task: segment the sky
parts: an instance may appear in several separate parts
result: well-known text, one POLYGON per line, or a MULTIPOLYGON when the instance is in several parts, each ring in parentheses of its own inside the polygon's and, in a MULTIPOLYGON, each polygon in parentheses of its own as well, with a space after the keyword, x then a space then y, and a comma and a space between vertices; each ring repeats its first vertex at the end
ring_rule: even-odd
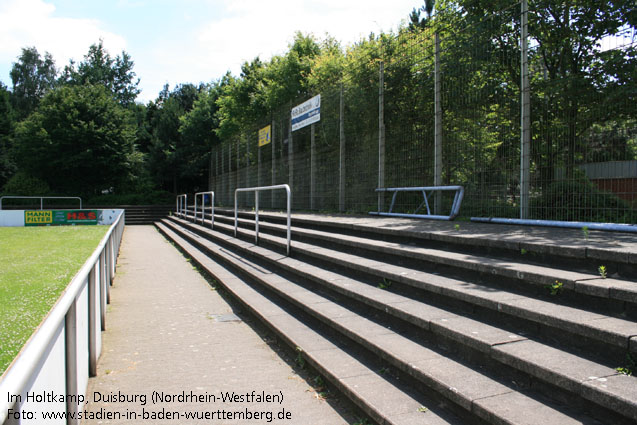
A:
POLYGON ((156 98, 165 84, 173 88, 178 84, 208 82, 221 78, 227 71, 239 76, 241 64, 257 57, 268 61, 273 55, 284 54, 297 31, 313 35, 320 41, 328 34, 347 47, 372 33, 394 30, 407 19, 411 9, 422 6, 423 0, 271 0, 0 0, 0 80, 11 89, 10 71, 24 47, 35 47, 42 56, 47 52, 51 53, 59 71, 73 59, 76 63, 82 60, 91 45, 101 40, 113 58, 125 50, 135 63, 134 70, 140 80, 141 93, 137 100, 144 103, 156 98))

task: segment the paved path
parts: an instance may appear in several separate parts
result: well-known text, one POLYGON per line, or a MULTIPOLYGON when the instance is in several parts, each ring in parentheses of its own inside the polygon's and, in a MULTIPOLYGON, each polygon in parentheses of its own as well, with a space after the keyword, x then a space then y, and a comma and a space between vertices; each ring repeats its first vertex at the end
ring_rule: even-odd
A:
POLYGON ((90 401, 85 410, 94 414, 113 414, 114 418, 83 420, 84 424, 267 424, 326 424, 335 425, 349 423, 343 417, 352 418, 334 401, 320 400, 314 390, 249 326, 232 313, 232 308, 152 226, 127 226, 124 233, 116 276, 107 315, 107 330, 103 334, 103 349, 98 368, 98 376, 90 380, 87 394, 90 401), (171 396, 175 400, 152 403, 153 392, 171 396), (187 411, 201 415, 208 414, 208 419, 185 419, 187 411), (237 396, 233 402, 223 401, 222 396, 233 393, 237 396), (179 417, 167 418, 173 412, 178 413, 179 417), (278 419, 278 415, 287 415, 289 419, 278 419), (143 418, 144 412, 155 417, 143 418))

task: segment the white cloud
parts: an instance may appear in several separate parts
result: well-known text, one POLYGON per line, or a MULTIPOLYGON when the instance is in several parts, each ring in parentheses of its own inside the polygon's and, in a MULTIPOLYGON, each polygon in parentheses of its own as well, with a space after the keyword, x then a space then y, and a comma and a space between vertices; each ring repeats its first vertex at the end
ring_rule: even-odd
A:
MULTIPOLYGON (((386 1, 362 1, 324 0, 299 2, 295 0, 277 0, 265 2, 261 0, 224 0, 224 13, 200 27, 193 29, 187 40, 163 42, 152 54, 153 66, 162 70, 167 78, 155 80, 154 85, 159 88, 168 81, 173 85, 180 82, 207 82, 221 77, 228 70, 237 75, 243 62, 250 61, 258 56, 266 62, 274 55, 284 54, 296 31, 311 33, 321 40, 327 34, 347 45, 360 40, 371 32, 388 31, 397 27, 416 2, 412 0, 397 0, 388 6, 386 1)), ((137 68, 145 86, 149 83, 147 74, 141 68, 137 68)), ((149 96, 144 92, 143 97, 149 96)))
POLYGON ((126 41, 123 37, 103 29, 99 21, 92 19, 79 19, 55 17, 55 6, 42 0, 8 0, 0 3, 0 62, 14 62, 21 53, 21 48, 35 46, 42 55, 46 51, 52 54, 58 68, 65 66, 71 58, 78 61, 87 53, 90 45, 97 42, 101 38, 104 42, 104 47, 115 55, 126 47, 126 41))

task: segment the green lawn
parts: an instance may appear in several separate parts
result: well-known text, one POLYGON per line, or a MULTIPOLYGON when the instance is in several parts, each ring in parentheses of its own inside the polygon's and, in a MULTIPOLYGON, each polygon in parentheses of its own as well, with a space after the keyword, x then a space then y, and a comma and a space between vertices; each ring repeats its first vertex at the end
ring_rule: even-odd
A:
POLYGON ((0 375, 4 372, 13 359, 57 300, 64 289, 95 249, 107 231, 109 226, 59 226, 55 227, 0 227, 0 375))

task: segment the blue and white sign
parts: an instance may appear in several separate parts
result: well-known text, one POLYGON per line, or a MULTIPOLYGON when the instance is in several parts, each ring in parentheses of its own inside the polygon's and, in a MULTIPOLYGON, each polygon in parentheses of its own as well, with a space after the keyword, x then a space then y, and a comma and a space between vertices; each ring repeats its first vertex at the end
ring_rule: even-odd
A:
POLYGON ((313 123, 320 121, 320 94, 293 108, 291 111, 292 131, 295 131, 313 123))

